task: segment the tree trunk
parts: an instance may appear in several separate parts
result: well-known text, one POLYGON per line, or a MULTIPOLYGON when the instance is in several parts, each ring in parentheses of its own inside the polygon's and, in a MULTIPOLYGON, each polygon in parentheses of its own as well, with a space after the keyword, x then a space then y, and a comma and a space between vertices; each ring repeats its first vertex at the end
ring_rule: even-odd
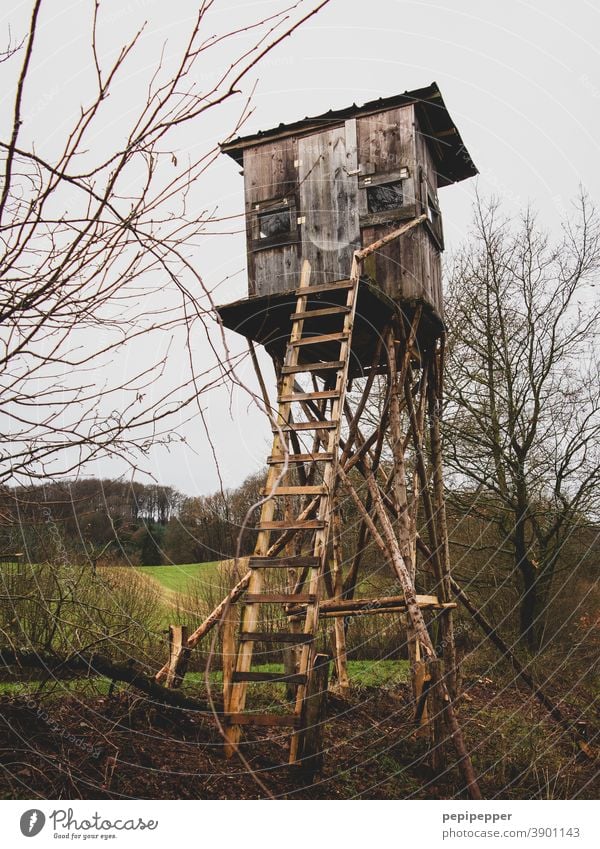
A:
MULTIPOLYGON (((521 642, 531 651, 535 651, 539 648, 536 619, 537 599, 537 571, 529 555, 526 530, 526 516, 528 510, 526 492, 520 484, 515 513, 514 537, 513 535, 516 572, 520 575, 519 633, 521 642)), ((520 481, 524 478, 521 472, 520 481)))
POLYGON ((554 571, 556 563, 556 557, 549 556, 541 558, 536 570, 536 581, 534 615, 537 644, 540 649, 544 647, 546 634, 546 627, 548 619, 548 605, 551 594, 554 571))
POLYGON ((517 563, 521 578, 521 594, 519 614, 520 632, 520 638, 530 651, 536 651, 538 647, 537 631, 535 617, 537 606, 537 588, 535 571, 529 560, 526 558, 517 563))

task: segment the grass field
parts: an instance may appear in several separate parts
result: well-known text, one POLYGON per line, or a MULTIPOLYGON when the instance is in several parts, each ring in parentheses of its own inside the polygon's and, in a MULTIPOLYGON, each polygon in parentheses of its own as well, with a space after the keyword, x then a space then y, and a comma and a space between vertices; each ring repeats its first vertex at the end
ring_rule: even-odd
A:
POLYGON ((191 580, 199 580, 208 584, 217 583, 217 579, 220 561, 202 563, 177 565, 148 566, 136 567, 139 572, 156 580, 166 589, 176 592, 184 592, 191 580))
MULTIPOLYGON (((348 664, 348 673, 352 684, 359 688, 383 687, 406 683, 411 679, 408 660, 390 660, 356 661, 350 660, 348 664)), ((273 663, 254 666, 253 671, 285 673, 282 664, 273 663)), ((205 680, 205 672, 192 672, 187 674, 185 680, 189 685, 202 684, 205 680)), ((222 676, 220 671, 216 671, 210 675, 216 681, 221 681, 222 676)))

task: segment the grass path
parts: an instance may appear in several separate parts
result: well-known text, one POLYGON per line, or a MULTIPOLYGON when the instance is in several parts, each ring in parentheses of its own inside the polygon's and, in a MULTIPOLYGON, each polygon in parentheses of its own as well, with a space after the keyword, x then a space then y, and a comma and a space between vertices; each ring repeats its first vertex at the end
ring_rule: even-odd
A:
MULTIPOLYGON (((221 585, 221 569, 231 561, 226 560, 201 563, 177 565, 145 566, 136 567, 136 573, 159 590, 162 604, 164 609, 163 616, 165 627, 171 622, 172 615, 170 611, 174 608, 178 609, 181 614, 190 613, 193 622, 199 616, 198 624, 211 609, 209 604, 203 616, 203 604, 198 608, 198 592, 203 598, 205 590, 209 591, 212 587, 221 585), (189 603, 185 600, 189 593, 189 603), (192 605, 189 612, 188 605, 192 605)), ((219 602, 224 592, 217 593, 219 602)), ((212 594, 207 593, 208 597, 212 594)))
POLYGON ((217 583, 221 561, 179 565, 145 566, 136 567, 136 571, 140 574, 151 578, 158 582, 163 588, 174 593, 184 592, 192 579, 211 584, 217 583))

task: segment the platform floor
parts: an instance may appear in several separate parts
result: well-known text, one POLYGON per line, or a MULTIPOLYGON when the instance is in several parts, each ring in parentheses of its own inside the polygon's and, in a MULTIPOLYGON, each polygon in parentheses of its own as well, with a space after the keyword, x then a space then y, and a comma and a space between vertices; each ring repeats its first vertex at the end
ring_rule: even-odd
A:
MULTIPOLYGON (((282 359, 290 336, 291 316, 295 309, 297 295, 292 291, 275 295, 249 297, 217 308, 224 326, 264 346, 273 357, 282 359)), ((395 303, 371 283, 361 280, 360 285, 352 341, 349 377, 356 378, 366 374, 372 364, 378 339, 391 318, 402 313, 411 321, 418 302, 395 303)), ((428 304, 424 304, 417 339, 417 347, 425 349, 431 346, 444 330, 443 321, 428 304)), ((340 329, 340 316, 331 315, 305 319, 304 335, 321 335, 335 332, 340 329)), ((340 342, 309 346, 301 352, 300 362, 330 361, 337 358, 340 342)), ((345 291, 317 293, 309 297, 307 310, 316 309, 339 304, 345 302, 345 291)), ((383 349, 379 367, 385 369, 387 357, 383 349)))

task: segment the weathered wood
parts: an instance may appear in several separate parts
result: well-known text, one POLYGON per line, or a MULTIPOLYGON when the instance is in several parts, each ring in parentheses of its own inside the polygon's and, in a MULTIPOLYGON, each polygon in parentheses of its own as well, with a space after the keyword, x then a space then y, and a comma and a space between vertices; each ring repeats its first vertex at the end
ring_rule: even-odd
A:
POLYGON ((270 142, 266 144, 254 146, 245 152, 245 166, 248 177, 246 184, 246 209, 249 287, 249 294, 266 294, 274 292, 281 286, 291 290, 297 285, 300 268, 298 252, 295 245, 276 247, 270 249, 253 251, 254 235, 253 231, 255 206, 263 201, 277 198, 292 197, 296 189, 297 173, 294 163, 297 159, 297 144, 295 139, 291 138, 281 142, 270 142))
POLYGON ((323 520, 311 519, 305 520, 261 520, 257 529, 258 531, 269 530, 308 530, 323 529, 327 523, 323 520))
POLYGON ((230 603, 224 615, 221 628, 222 644, 223 702, 227 705, 230 699, 236 660, 237 650, 235 636, 236 629, 239 617, 236 605, 230 603))
MULTIPOLYGON (((393 613, 406 613, 406 605, 404 600, 395 604, 391 604, 387 606, 379 606, 375 604, 371 606, 354 606, 346 608, 336 609, 325 608, 321 607, 319 613, 320 618, 339 618, 343 619, 357 616, 386 615, 393 613)), ((443 611, 447 609, 454 609, 458 606, 453 603, 445 603, 442 605, 418 604, 423 609, 435 609, 443 611)), ((294 613, 294 609, 290 609, 290 613, 294 613)), ((418 602, 419 596, 416 597, 418 602)))
MULTIPOLYGON (((333 601, 340 603, 342 599, 343 584, 342 549, 342 538, 341 518, 338 508, 333 512, 332 527, 333 577, 333 601)), ((341 619, 337 618, 334 623, 335 666, 338 686, 342 692, 347 692, 350 687, 350 683, 348 671, 346 643, 346 634, 344 624, 341 619)), ((319 613, 322 615, 322 605, 319 613)))
POLYGON ((234 713, 228 712, 226 716, 228 724, 235 726, 245 726, 274 727, 283 727, 294 728, 299 726, 299 717, 293 714, 289 715, 263 714, 245 712, 234 713))
POLYGON ((295 392, 286 396, 281 396, 280 400, 283 402, 298 402, 312 400, 316 401, 321 400, 332 399, 340 396, 338 390, 325 390, 327 391, 307 392, 295 392))
MULTIPOLYGON (((451 597, 451 584, 449 538, 446 514, 443 475, 441 435, 440 430, 440 412, 442 400, 443 365, 441 361, 444 343, 442 338, 439 367, 437 366, 435 351, 429 362, 428 406, 430 429, 431 460, 433 468, 434 506, 433 525, 436 529, 435 537, 431 538, 439 545, 434 562, 439 559, 440 581, 440 590, 443 600, 449 601, 451 597)), ((456 655, 452 614, 448 614, 441 623, 444 661, 449 691, 452 698, 456 698, 458 687, 458 665, 456 655)))
POLYGON ((430 690, 428 702, 429 712, 429 720, 431 739, 431 765, 435 774, 442 774, 446 765, 446 734, 447 718, 446 714, 449 709, 449 696, 442 686, 435 686, 436 682, 441 682, 443 680, 442 664, 440 660, 436 660, 429 664, 429 670, 432 680, 432 686, 430 690))
POLYGON ((427 708, 427 698, 431 682, 431 676, 429 671, 428 664, 419 659, 415 659, 415 666, 416 702, 414 721, 417 728, 417 736, 423 736, 423 734, 429 734, 428 728, 429 720, 427 708))
MULTIPOLYGON (((214 627, 221 621, 224 613, 229 605, 237 600, 246 590, 249 584, 252 572, 248 571, 243 576, 226 596, 192 634, 188 637, 186 647, 192 650, 202 638, 214 627)), ((155 679, 158 683, 165 678, 169 668, 168 662, 155 674, 155 679)))
POLYGON ((348 334, 344 332, 335 332, 319 335, 310 335, 294 343, 298 347, 303 347, 316 344, 322 344, 335 341, 341 341, 348 338, 348 334))
MULTIPOLYGON (((310 285, 310 292, 308 293, 311 297, 315 294, 319 294, 333 292, 350 289, 353 285, 353 281, 349 279, 345 279, 333 278, 334 282, 310 285)), ((301 289, 297 289, 295 294, 301 294, 301 289)))
POLYGON ((403 235, 424 222, 428 216, 422 215, 415 218, 372 243, 361 249, 358 253, 359 260, 363 260, 372 254, 377 252, 386 245, 398 239, 403 235))
POLYGON ((345 275, 351 263, 354 249, 360 245, 360 235, 357 206, 358 184, 356 173, 358 162, 353 128, 342 126, 298 138, 298 156, 299 162, 298 177, 300 204, 305 221, 302 228, 302 252, 310 261, 317 279, 339 279, 345 275))
MULTIPOLYGON (((340 396, 332 400, 330 414, 332 420, 338 422, 338 428, 327 432, 325 446, 327 453, 336 454, 340 438, 340 424, 347 386, 349 370, 351 336, 356 308, 360 275, 360 264, 354 259, 352 263, 350 278, 351 287, 347 291, 346 303, 352 310, 345 315, 343 328, 349 337, 341 341, 339 354, 342 365, 335 378, 335 386, 340 396)), ((319 594, 327 552, 329 520, 323 529, 316 532, 313 542, 313 553, 320 559, 320 568, 311 570, 308 580, 308 593, 319 594)), ((323 482, 327 489, 327 495, 321 497, 320 516, 330 518, 336 467, 335 460, 323 466, 323 482)), ((306 644, 301 647, 298 665, 299 674, 309 674, 313 656, 313 644, 306 644)), ((305 632, 316 634, 318 627, 318 604, 307 606, 304 626, 305 632)), ((306 688, 298 687, 294 711, 298 715, 302 712, 306 688)), ((295 734, 290 742, 289 763, 295 763, 297 757, 299 738, 295 734)), ((323 431, 317 431, 315 435, 317 440, 323 438, 323 431)))
POLYGON ((313 634, 307 633, 300 633, 277 631, 264 631, 256 632, 242 631, 239 635, 239 641, 275 643, 282 643, 303 644, 313 642, 315 638, 313 634))
MULTIPOLYGON (((405 607, 405 600, 404 596, 384 596, 386 597, 366 598, 356 598, 349 600, 328 599, 321 602, 320 607, 321 616, 336 611, 349 612, 364 610, 371 610, 376 613, 378 609, 384 610, 388 608, 398 608, 405 607)), ((424 594, 415 594, 415 598, 418 605, 421 609, 443 609, 437 596, 424 594)))
MULTIPOLYGON (((366 259, 365 268, 367 273, 387 295, 397 301, 406 302, 423 298, 437 310, 440 302, 429 300, 430 285, 428 280, 423 279, 419 230, 409 230, 401 235, 381 244, 377 250, 366 259)), ((400 220, 413 219, 425 211, 415 199, 415 193, 418 188, 420 163, 418 164, 415 150, 413 121, 408 119, 411 107, 399 110, 405 120, 395 126, 401 126, 404 139, 404 166, 408 166, 408 177, 402 180, 404 205, 394 212, 370 213, 367 207, 368 186, 363 180, 360 192, 360 224, 363 244, 373 243, 393 232, 400 220)), ((391 168, 372 162, 375 173, 369 180, 371 185, 375 185, 385 178, 391 179, 401 167, 396 160, 391 168)), ((375 152, 375 159, 387 158, 387 152, 393 144, 393 131, 390 127, 380 150, 375 152)), ((439 253, 436 266, 440 266, 439 253)), ((365 133, 364 127, 359 133, 365 133)))
POLYGON ((270 493, 263 489, 263 495, 280 496, 316 495, 321 495, 325 494, 325 488, 321 485, 297 485, 287 486, 277 485, 276 489, 270 493))
POLYGON ((343 361, 339 360, 335 361, 329 361, 325 362, 321 361, 317 362, 291 365, 287 365, 283 367, 282 371, 284 375, 288 375, 297 374, 305 372, 321 372, 331 370, 340 370, 343 366, 343 361))
POLYGON ((248 592, 244 597, 244 603, 257 603, 288 604, 292 603, 297 604, 313 604, 316 600, 316 596, 308 594, 294 593, 272 593, 249 594, 248 592))
MULTIPOLYGON (((400 375, 397 371, 397 356, 394 327, 390 326, 386 336, 389 370, 390 416, 390 438, 394 463, 393 486, 397 511, 397 520, 396 527, 404 564, 408 572, 408 578, 414 587, 416 566, 411 536, 417 532, 412 525, 409 511, 404 457, 405 453, 405 442, 401 427, 401 387, 404 383, 409 365, 408 353, 409 344, 405 344, 402 351, 400 375)), ((407 620, 407 642, 414 699, 418 698, 417 662, 418 634, 411 616, 407 620)), ((409 340, 403 339, 407 343, 415 335, 415 322, 412 323, 409 340)), ((404 337, 404 329, 401 325, 400 332, 404 337)), ((420 316, 414 316, 418 322, 420 316)))
POLYGON ((301 729, 298 733, 299 740, 298 747, 298 762, 304 772, 311 777, 319 773, 323 765, 323 748, 324 726, 327 716, 327 698, 329 679, 330 656, 324 654, 317 654, 314 659, 311 673, 302 709, 301 722, 301 729))
MULTIPOLYGON (((361 617, 375 615, 389 615, 395 613, 406 613, 406 605, 403 603, 398 605, 384 608, 369 608, 353 607, 346 610, 329 610, 331 609, 320 610, 319 615, 321 619, 333 619, 336 626, 339 621, 343 623, 354 617, 361 617)), ((290 613, 295 612, 290 609, 290 613)))
POLYGON ((312 309, 299 313, 292 313, 289 318, 295 321, 339 314, 344 314, 350 311, 348 307, 344 305, 323 307, 312 309))
POLYGON ((338 421, 308 421, 306 422, 296 422, 289 424, 280 427, 283 432, 290 432, 288 431, 300 432, 311 431, 317 429, 325 430, 338 428, 338 421))
POLYGON ((287 461, 288 464, 292 464, 312 462, 330 462, 333 458, 333 454, 328 452, 324 452, 320 453, 289 454, 286 456, 281 454, 275 455, 270 455, 267 459, 267 463, 270 465, 281 465, 287 461))
POLYGON ((318 557, 301 555, 297 556, 287 556, 281 557, 250 557, 248 562, 250 568, 265 568, 263 567, 291 569, 308 567, 309 568, 317 568, 319 564, 318 557))
MULTIPOLYGON (((380 337, 376 345, 372 361, 371 363, 372 367, 365 384, 361 397, 353 415, 349 419, 349 430, 347 439, 342 451, 340 459, 340 464, 345 464, 350 455, 350 452, 354 444, 357 433, 360 417, 365 408, 368 401, 376 374, 375 365, 379 362, 382 346, 383 348, 383 337, 380 337)), ((380 428, 382 427, 382 423, 380 423, 380 428)))
POLYGON ((256 672, 233 672, 233 682, 256 682, 282 683, 294 685, 306 684, 307 679, 306 675, 280 673, 256 672))
MULTIPOLYGON (((254 556, 268 556, 272 530, 285 527, 274 519, 276 505, 274 499, 267 499, 262 504, 259 528, 254 549, 254 556)), ((280 369, 280 380, 277 394, 288 394, 293 390, 294 380, 291 374, 285 372, 285 368, 294 368, 298 362, 298 350, 289 346, 286 352, 285 366, 280 369)), ((242 713, 245 707, 247 691, 247 686, 243 681, 231 684, 229 699, 225 706, 228 713, 234 715, 242 713)), ((244 605, 241 615, 240 629, 242 633, 255 634, 259 619, 259 605, 244 605)), ((253 639, 240 640, 235 671, 240 672, 249 672, 253 655, 253 639)), ((311 271, 310 263, 305 259, 303 264, 296 310, 301 311, 306 309, 311 271)), ((225 752, 228 757, 232 757, 240 738, 240 723, 228 722, 225 732, 226 741, 225 752)), ((263 569, 251 569, 248 587, 249 593, 260 593, 263 587, 263 569)), ((272 455, 276 456, 286 452, 287 447, 284 435, 280 432, 275 432, 272 445, 272 455)), ((290 418, 289 404, 279 402, 276 422, 280 425, 286 425, 290 418)), ((279 473, 275 465, 271 465, 268 471, 266 483, 267 490, 273 491, 279 479, 279 473)), ((293 342, 302 337, 303 321, 293 323, 289 341, 293 342)))
POLYGON ((181 684, 187 668, 190 650, 187 646, 188 635, 186 626, 178 625, 169 625, 169 654, 168 669, 166 675, 165 686, 170 689, 177 689, 181 684))
MULTIPOLYGON (((300 758, 314 765, 322 747, 311 742, 307 716, 313 697, 314 640, 320 615, 335 617, 336 668, 341 681, 345 673, 344 616, 406 611, 412 643, 423 650, 421 689, 427 682, 430 693, 427 708, 435 751, 442 743, 441 722, 447 723, 469 794, 476 799, 480 792, 423 614, 425 608, 441 610, 449 622, 448 561, 442 566, 443 532, 433 517, 439 500, 430 496, 437 458, 428 469, 425 462, 425 418, 427 407, 428 358, 443 327, 437 313, 433 322, 431 306, 441 311, 439 260, 442 237, 435 220, 437 206, 435 165, 443 156, 435 138, 427 145, 420 133, 417 107, 409 103, 334 125, 318 126, 297 136, 286 134, 286 154, 270 147, 274 162, 265 165, 265 184, 274 190, 274 173, 287 195, 263 195, 253 172, 246 175, 255 206, 246 210, 254 228, 253 256, 248 268, 261 269, 263 285, 289 289, 301 262, 305 260, 299 287, 291 287, 297 298, 295 313, 289 314, 290 301, 280 300, 279 319, 267 312, 265 321, 276 335, 289 315, 291 332, 285 355, 268 337, 261 339, 281 362, 278 407, 267 484, 268 499, 262 506, 255 554, 263 557, 271 551, 270 532, 281 529, 306 547, 308 539, 317 562, 289 576, 296 596, 263 590, 264 571, 276 564, 254 559, 240 630, 240 648, 228 700, 228 737, 232 750, 239 739, 239 726, 253 721, 246 709, 246 685, 257 680, 276 680, 296 687, 292 722, 302 713, 302 729, 291 738, 290 763, 300 758), (332 510, 337 467, 361 515, 361 527, 368 531, 400 582, 403 595, 377 599, 344 599, 341 545, 332 510), (381 361, 381 342, 364 345, 356 373, 372 357, 365 390, 353 416, 345 400, 351 337, 359 278, 362 274, 402 304, 402 315, 391 306, 388 321, 413 322, 397 343, 383 320, 376 325, 376 333, 386 340, 389 364, 381 361), (301 646, 282 677, 264 679, 250 669, 254 642, 261 640, 301 646), (417 523, 421 504, 430 527, 437 595, 417 596, 415 588, 418 544, 417 523), (358 425, 376 375, 388 371, 388 391, 375 432, 365 439, 358 425), (261 629, 257 608, 270 603, 285 603, 291 631, 275 633, 261 629), (261 218, 261 235, 257 229, 259 212, 289 208, 292 220, 289 233, 269 233, 266 218, 261 218), (314 510, 301 518, 292 514, 296 497, 316 495, 314 510), (352 486, 348 473, 355 465, 367 480, 367 502, 352 486), (378 464, 386 435, 391 437, 393 468, 387 473, 378 464), (324 574, 329 528, 333 527, 333 576, 324 574), (307 392, 293 376, 311 375, 314 392, 307 392), (412 385, 410 359, 423 368, 421 380, 412 385), (405 469, 405 458, 412 439, 417 464, 405 469), (340 440, 340 419, 343 411, 349 423, 348 438, 340 440), (319 605, 320 585, 323 581, 332 598, 319 605), (305 440, 313 452, 301 448, 301 433, 315 434, 305 440), (293 149, 295 174, 290 178, 289 151, 293 149), (345 317, 342 331, 335 319, 336 312, 345 317), (298 409, 298 404, 308 420, 296 422, 298 409), (273 275, 267 284, 264 273, 270 266, 273 275), (297 251, 295 259, 289 262, 289 250, 297 251), (347 290, 348 303, 338 305, 347 290), (345 279, 352 256, 352 271, 345 279), (302 356, 315 362, 301 363, 302 356)), ((354 591, 360 557, 355 557, 350 592, 354 591)))

